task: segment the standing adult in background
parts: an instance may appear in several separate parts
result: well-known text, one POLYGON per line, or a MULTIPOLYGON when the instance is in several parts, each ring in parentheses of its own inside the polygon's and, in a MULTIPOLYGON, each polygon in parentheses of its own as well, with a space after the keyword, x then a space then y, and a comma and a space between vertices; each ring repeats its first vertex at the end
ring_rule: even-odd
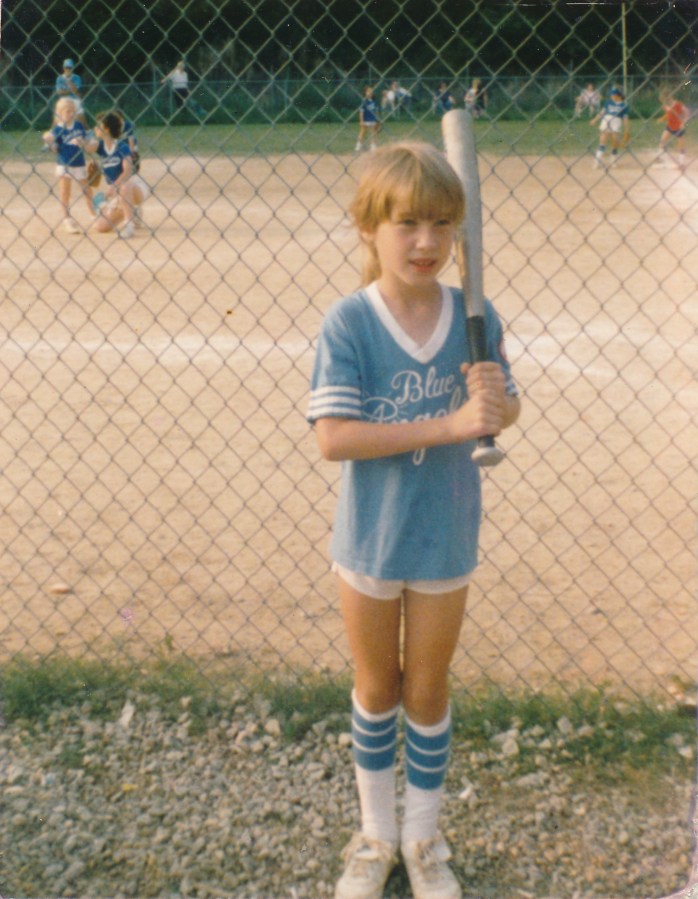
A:
POLYGON ((63 72, 57 76, 55 88, 55 99, 59 100, 66 97, 73 100, 76 111, 76 119, 86 127, 86 121, 82 99, 82 78, 74 72, 75 66, 75 62, 70 58, 66 58, 63 63, 63 72))
POLYGON ((180 110, 186 103, 189 96, 189 78, 184 61, 179 61, 173 70, 162 79, 160 83, 164 84, 169 81, 176 101, 180 110))
POLYGON ((179 110, 187 104, 195 115, 201 118, 206 117, 206 110, 199 105, 195 100, 190 90, 189 83, 189 76, 184 61, 180 61, 170 73, 160 80, 162 84, 169 81, 179 110))
POLYGON ((595 88, 593 83, 589 82, 576 98, 575 105, 575 117, 579 117, 586 108, 590 118, 597 114, 600 108, 601 102, 601 96, 599 91, 595 88))

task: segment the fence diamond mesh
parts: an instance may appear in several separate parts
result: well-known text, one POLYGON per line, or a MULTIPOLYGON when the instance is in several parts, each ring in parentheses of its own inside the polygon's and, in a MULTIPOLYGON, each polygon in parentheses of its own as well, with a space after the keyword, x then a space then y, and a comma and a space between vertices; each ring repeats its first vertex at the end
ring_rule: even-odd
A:
POLYGON ((440 93, 462 106, 476 78, 481 89, 477 134, 482 178, 486 291, 506 323, 509 353, 525 406, 520 423, 503 437, 508 460, 486 475, 482 553, 454 675, 467 689, 488 681, 509 687, 612 683, 634 691, 669 690, 674 679, 693 679, 695 663, 696 444, 698 162, 694 123, 658 157, 664 89, 696 110, 696 6, 691 3, 535 4, 405 0, 380 2, 130 2, 93 3, 19 1, 4 16, 0 105, 1 204, 0 513, 2 591, 0 649, 3 659, 53 653, 146 660, 164 649, 188 655, 201 667, 345 671, 348 661, 327 554, 338 468, 322 461, 304 417, 314 345, 324 311, 358 284, 359 248, 345 213, 363 154, 355 152, 361 90, 373 86, 382 111, 381 142, 408 137, 439 143, 440 93), (135 125, 143 179, 150 189, 135 236, 98 232, 79 185, 73 182, 70 211, 76 233, 65 230, 53 158, 40 137, 53 126, 56 80, 72 59, 88 129, 98 113, 117 108, 135 125), (623 88, 630 106, 631 142, 595 169, 598 127, 590 122, 613 83, 623 88))

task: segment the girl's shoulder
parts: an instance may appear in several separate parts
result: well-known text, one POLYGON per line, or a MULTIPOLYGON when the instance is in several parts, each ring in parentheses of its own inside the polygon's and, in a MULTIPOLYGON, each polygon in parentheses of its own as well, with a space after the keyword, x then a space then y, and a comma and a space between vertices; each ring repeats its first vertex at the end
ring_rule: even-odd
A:
POLYGON ((347 319, 348 318, 352 319, 365 316, 369 309, 370 305, 368 297, 364 288, 359 288, 358 290, 337 300, 331 305, 324 318, 331 320, 347 319))

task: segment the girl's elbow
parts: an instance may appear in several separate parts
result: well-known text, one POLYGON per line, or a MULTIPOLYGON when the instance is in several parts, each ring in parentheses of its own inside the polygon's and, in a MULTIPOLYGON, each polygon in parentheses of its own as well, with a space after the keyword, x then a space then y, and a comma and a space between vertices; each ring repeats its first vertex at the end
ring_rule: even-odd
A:
POLYGON ((315 424, 315 434, 319 450, 323 459, 333 462, 342 461, 344 457, 341 446, 341 441, 337 439, 337 432, 336 423, 330 420, 320 419, 315 424))
POLYGON ((342 456, 334 442, 326 437, 321 437, 318 433, 317 437, 317 441, 321 456, 326 461, 335 462, 342 461, 342 456))

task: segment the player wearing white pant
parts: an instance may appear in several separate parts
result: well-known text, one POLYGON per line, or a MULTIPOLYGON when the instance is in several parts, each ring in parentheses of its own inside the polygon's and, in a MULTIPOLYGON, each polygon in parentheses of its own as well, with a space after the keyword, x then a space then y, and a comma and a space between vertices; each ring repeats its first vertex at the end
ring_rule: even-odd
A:
POLYGON ((623 91, 619 87, 613 86, 609 93, 609 98, 601 110, 589 123, 593 125, 600 121, 599 129, 600 133, 598 149, 595 154, 595 167, 602 165, 607 142, 610 135, 611 151, 611 164, 615 163, 622 142, 626 144, 629 137, 629 109, 624 97, 623 91))
POLYGON ((139 214, 140 207, 150 194, 150 189, 141 177, 135 173, 131 151, 127 142, 122 139, 123 120, 114 110, 99 116, 95 130, 96 138, 84 145, 88 151, 97 153, 100 158, 106 184, 105 195, 106 202, 99 209, 95 227, 97 231, 103 233, 113 231, 123 222, 120 233, 121 237, 132 237, 139 214))

